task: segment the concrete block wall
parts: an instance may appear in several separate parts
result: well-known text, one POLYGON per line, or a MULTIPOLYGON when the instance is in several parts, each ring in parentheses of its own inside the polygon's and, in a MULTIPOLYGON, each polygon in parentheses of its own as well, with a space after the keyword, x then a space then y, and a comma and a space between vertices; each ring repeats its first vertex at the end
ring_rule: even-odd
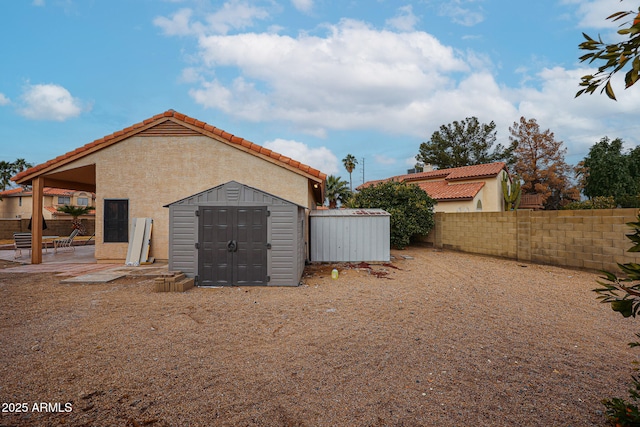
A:
POLYGON ((624 236, 632 231, 625 223, 637 221, 638 209, 604 209, 600 210, 535 211, 523 210, 508 212, 474 213, 435 213, 435 229, 422 241, 430 243, 435 247, 554 265, 588 269, 618 271, 617 263, 640 262, 640 254, 627 252, 632 243, 624 236))
MULTIPOLYGON (((29 218, 23 218, 21 219, 0 219, 0 240, 9 240, 13 239, 13 234, 20 232, 31 232, 28 228, 29 222, 29 218)), ((47 227, 43 234, 45 235, 68 236, 72 230, 71 224, 72 218, 64 219, 45 220, 47 227)), ((86 230, 85 235, 91 236, 95 231, 95 219, 83 219, 80 219, 86 230)))

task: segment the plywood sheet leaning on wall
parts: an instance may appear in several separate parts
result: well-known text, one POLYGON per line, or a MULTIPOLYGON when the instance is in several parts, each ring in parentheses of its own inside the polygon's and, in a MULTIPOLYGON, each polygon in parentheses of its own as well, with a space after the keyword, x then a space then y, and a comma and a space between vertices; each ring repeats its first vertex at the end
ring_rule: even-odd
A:
POLYGON ((127 266, 138 266, 144 263, 147 263, 149 259, 149 251, 151 239, 151 233, 153 221, 151 218, 134 218, 132 221, 129 237, 129 242, 126 263, 127 266))

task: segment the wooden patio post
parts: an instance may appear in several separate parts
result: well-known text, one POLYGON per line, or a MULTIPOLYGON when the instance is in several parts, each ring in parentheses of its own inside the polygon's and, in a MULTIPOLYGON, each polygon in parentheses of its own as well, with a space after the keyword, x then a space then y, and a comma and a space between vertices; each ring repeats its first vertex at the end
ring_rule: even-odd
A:
POLYGON ((38 177, 33 179, 32 184, 32 214, 31 229, 32 237, 31 264, 42 264, 42 241, 43 233, 42 235, 43 219, 43 177, 38 177))

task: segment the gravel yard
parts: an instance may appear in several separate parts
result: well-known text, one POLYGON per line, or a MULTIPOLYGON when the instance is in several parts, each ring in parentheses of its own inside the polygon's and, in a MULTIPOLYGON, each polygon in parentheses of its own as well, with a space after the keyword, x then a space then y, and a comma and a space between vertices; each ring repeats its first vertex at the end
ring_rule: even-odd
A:
POLYGON ((587 272, 418 247, 401 251, 395 251, 392 265, 355 266, 339 265, 340 279, 330 279, 331 265, 308 266, 303 285, 295 288, 239 287, 193 289, 184 293, 155 293, 153 279, 127 278, 106 284, 62 284, 54 274, 12 274, 0 271, 0 426, 568 426, 605 426, 601 398, 625 396, 637 351, 627 348, 640 326, 595 300, 596 274, 587 272))

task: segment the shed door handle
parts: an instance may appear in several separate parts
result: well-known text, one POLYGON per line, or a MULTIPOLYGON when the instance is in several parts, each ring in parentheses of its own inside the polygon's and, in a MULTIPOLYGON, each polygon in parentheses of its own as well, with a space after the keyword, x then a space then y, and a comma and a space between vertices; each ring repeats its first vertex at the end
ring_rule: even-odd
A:
POLYGON ((229 252, 236 252, 237 250, 237 242, 233 240, 230 240, 227 245, 228 251, 229 252))

